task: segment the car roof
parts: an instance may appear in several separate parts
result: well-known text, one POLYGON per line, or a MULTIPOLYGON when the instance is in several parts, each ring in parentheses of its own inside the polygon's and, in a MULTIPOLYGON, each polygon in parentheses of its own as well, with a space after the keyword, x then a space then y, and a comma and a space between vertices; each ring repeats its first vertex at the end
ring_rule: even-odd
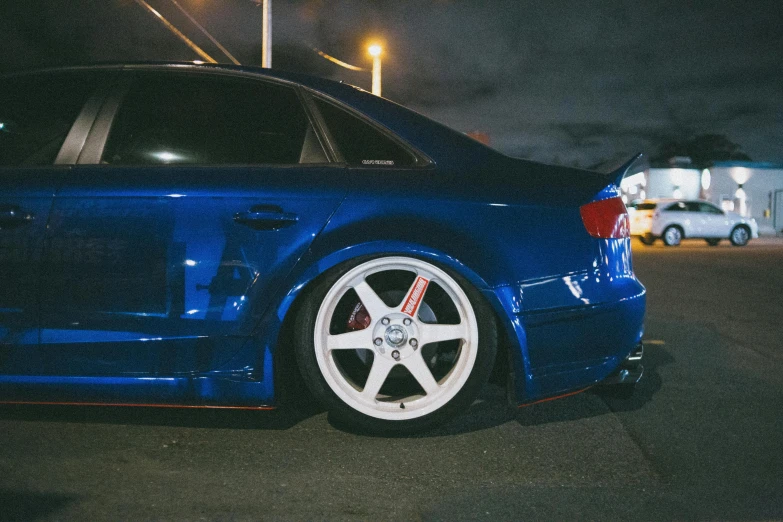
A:
POLYGON ((694 202, 714 204, 711 202, 706 200, 700 199, 673 198, 672 198, 648 198, 650 199, 638 200, 634 203, 663 203, 686 202, 694 202))
POLYGON ((329 84, 343 85, 359 90, 364 89, 339 81, 335 81, 310 75, 275 69, 263 68, 255 66, 250 66, 214 63, 206 63, 199 61, 173 62, 149 61, 141 61, 137 62, 107 62, 27 69, 7 72, 1 76, 11 76, 27 74, 52 73, 70 71, 99 70, 123 70, 142 69, 199 72, 212 72, 219 71, 229 73, 252 75, 291 81, 313 88, 329 84))
POLYGON ((638 203, 663 203, 668 202, 679 201, 679 200, 672 198, 647 198, 649 199, 639 200, 638 199, 638 203))

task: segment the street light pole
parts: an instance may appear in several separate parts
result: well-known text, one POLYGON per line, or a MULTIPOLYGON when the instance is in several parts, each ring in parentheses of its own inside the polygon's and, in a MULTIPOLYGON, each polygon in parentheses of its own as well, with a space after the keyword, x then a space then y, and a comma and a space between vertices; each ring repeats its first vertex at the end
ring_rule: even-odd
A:
POLYGON ((373 59, 372 78, 372 94, 380 97, 382 92, 381 83, 381 58, 382 50, 381 46, 376 44, 377 45, 371 45, 368 50, 373 59))
POLYGON ((271 68, 272 62, 272 27, 271 6, 272 0, 263 0, 262 43, 262 68, 271 68))

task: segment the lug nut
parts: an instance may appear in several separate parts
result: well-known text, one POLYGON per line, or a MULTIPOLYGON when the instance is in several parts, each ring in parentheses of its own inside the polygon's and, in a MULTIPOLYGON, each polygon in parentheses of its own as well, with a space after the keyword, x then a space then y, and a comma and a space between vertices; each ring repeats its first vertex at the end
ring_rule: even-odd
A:
POLYGON ((382 322, 383 325, 388 325, 390 323, 390 319, 388 317, 384 317, 381 322, 382 322))
POLYGON ((394 350, 391 355, 395 360, 399 360, 400 358, 400 353, 398 350, 394 350))
POLYGON ((409 342, 410 344, 414 349, 417 348, 418 344, 418 343, 417 339, 413 338, 411 338, 409 342))
POLYGON ((411 325, 412 321, 410 318, 405 318, 403 322, 405 323, 403 324, 407 326, 411 325))
POLYGON ((383 342, 382 338, 379 337, 374 340, 374 344, 377 346, 381 346, 383 343, 383 342))

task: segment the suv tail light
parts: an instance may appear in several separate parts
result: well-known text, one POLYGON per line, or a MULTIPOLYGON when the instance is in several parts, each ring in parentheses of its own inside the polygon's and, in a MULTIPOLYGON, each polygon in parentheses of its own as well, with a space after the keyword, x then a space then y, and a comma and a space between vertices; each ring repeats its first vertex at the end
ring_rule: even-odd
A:
POLYGON ((601 238, 626 238, 630 237, 629 217, 625 206, 620 197, 613 197, 606 199, 592 202, 580 207, 580 213, 585 227, 587 231, 592 237, 601 238))

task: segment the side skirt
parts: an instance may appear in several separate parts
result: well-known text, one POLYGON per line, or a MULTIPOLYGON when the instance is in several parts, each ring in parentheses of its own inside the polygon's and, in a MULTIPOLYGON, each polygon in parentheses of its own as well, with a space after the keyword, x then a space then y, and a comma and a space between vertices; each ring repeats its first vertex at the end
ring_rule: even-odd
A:
POLYGON ((271 392, 263 381, 254 381, 237 375, 166 377, 85 377, 23 376, 0 376, 0 404, 58 404, 140 406, 155 407, 197 407, 216 408, 223 407, 265 409, 273 409, 271 392))

